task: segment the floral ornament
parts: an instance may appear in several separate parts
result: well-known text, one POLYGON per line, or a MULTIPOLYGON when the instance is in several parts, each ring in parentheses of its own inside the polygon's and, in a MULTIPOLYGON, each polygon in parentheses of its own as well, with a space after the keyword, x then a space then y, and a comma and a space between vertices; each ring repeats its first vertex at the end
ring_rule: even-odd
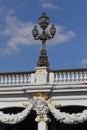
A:
POLYGON ((61 111, 55 108, 49 103, 50 104, 48 104, 50 111, 54 117, 55 117, 57 121, 63 122, 65 124, 75 124, 82 123, 87 120, 87 110, 82 111, 84 112, 78 113, 74 113, 70 114, 65 112, 61 112, 61 111))
POLYGON ((0 112, 0 122, 7 124, 16 124, 24 120, 30 112, 33 107, 33 104, 30 102, 28 107, 21 112, 16 114, 11 113, 13 114, 6 114, 1 111, 0 112))

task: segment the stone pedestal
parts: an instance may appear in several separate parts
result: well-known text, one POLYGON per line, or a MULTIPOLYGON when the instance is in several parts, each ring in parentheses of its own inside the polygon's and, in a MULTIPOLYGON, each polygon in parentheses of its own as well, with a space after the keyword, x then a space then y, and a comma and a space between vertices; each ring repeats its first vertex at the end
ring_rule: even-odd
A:
POLYGON ((48 82, 48 74, 47 69, 49 68, 45 67, 37 67, 36 70, 35 76, 36 84, 47 84, 48 82))
POLYGON ((41 115, 38 115, 35 120, 38 122, 38 130, 48 130, 48 124, 47 123, 51 120, 46 116, 48 115, 43 115, 45 114, 41 115))

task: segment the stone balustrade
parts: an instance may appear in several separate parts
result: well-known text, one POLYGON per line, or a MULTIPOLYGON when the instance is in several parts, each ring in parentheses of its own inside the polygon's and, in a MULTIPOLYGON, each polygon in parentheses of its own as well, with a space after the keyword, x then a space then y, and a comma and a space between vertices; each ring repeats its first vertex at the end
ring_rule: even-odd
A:
POLYGON ((14 85, 18 85, 31 84, 31 78, 34 72, 33 71, 31 72, 25 72, 19 73, 21 72, 17 73, 0 73, 0 86, 2 86, 7 85, 5 86, 14 85))
POLYGON ((24 85, 39 84, 44 84, 44 83, 51 84, 56 83, 54 84, 62 83, 60 84, 67 83, 72 83, 81 82, 79 83, 84 82, 84 84, 87 80, 87 69, 80 69, 64 70, 45 70, 47 71, 46 76, 45 74, 41 69, 40 67, 40 71, 41 72, 37 73, 39 71, 35 70, 37 71, 28 72, 24 72, 12 73, 0 73, 0 86, 2 86, 7 85, 5 86, 14 85, 24 85), (43 80, 44 78, 43 82, 42 81, 41 76, 43 76, 43 80), (47 81, 45 82, 44 80, 45 80, 47 81), (38 78, 38 82, 37 80, 38 78), (40 79, 40 83, 39 81, 40 79), (45 78, 44 77, 45 76, 45 78))
MULTIPOLYGON (((71 83, 82 82, 86 82, 87 80, 87 69, 74 69, 70 70, 65 70, 53 71, 54 73, 54 83, 71 83)), ((51 72, 52 74, 52 71, 51 72)))

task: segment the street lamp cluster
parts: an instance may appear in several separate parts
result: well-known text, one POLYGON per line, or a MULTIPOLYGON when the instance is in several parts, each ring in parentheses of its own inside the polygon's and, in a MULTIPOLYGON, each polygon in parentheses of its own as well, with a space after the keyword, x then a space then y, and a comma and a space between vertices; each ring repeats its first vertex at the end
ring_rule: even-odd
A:
POLYGON ((47 26, 48 28, 49 22, 50 24, 49 18, 50 17, 46 16, 46 13, 42 13, 42 15, 43 16, 39 17, 39 22, 38 22, 41 28, 42 28, 42 32, 40 35, 38 28, 37 30, 37 26, 34 26, 34 29, 32 31, 33 36, 35 40, 41 40, 42 42, 42 47, 41 54, 37 63, 38 66, 40 67, 45 66, 49 67, 49 63, 46 55, 46 50, 45 46, 46 40, 50 40, 50 39, 54 38, 55 32, 56 34, 56 29, 54 25, 51 26, 48 33, 48 31, 46 31, 47 26))

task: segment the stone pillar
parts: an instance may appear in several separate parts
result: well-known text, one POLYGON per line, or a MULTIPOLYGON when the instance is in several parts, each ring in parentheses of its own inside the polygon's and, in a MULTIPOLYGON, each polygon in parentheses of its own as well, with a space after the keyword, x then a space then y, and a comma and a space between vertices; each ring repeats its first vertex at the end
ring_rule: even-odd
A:
POLYGON ((48 130, 47 124, 44 122, 42 121, 38 123, 38 130, 48 130))
POLYGON ((38 115, 35 120, 38 122, 38 130, 48 130, 48 125, 47 124, 49 120, 50 119, 46 116, 48 115, 38 115))

